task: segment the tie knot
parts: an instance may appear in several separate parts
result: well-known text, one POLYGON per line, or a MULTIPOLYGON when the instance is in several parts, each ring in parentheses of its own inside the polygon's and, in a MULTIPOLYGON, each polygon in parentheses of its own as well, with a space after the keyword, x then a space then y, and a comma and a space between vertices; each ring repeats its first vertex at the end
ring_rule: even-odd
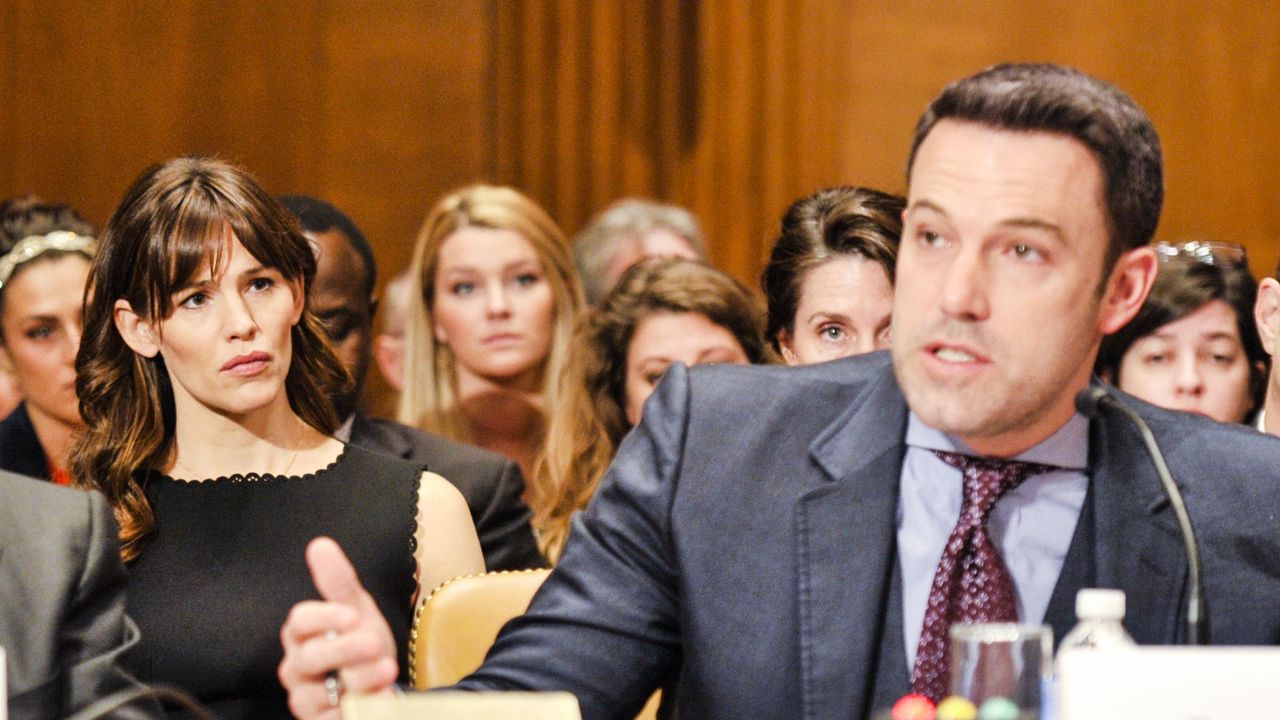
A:
POLYGON ((1054 470, 1054 466, 1021 461, 969 456, 957 453, 935 450, 935 454, 943 461, 961 471, 965 504, 975 507, 984 518, 999 498, 1022 483, 1030 476, 1054 470))

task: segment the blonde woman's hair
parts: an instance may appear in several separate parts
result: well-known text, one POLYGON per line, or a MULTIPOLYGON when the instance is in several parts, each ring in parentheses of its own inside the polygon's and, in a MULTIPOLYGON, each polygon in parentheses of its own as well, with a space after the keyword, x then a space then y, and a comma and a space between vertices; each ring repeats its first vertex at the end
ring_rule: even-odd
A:
POLYGON ((443 242, 460 229, 469 227, 516 231, 528 241, 539 257, 555 302, 551 345, 545 365, 543 388, 544 411, 550 413, 555 406, 554 385, 568 357, 572 329, 583 302, 581 285, 575 271, 566 237, 549 215, 531 199, 511 188, 476 184, 446 195, 429 212, 419 232, 409 269, 410 299, 404 342, 404 387, 400 397, 399 421, 464 442, 471 439, 471 429, 457 404, 456 363, 449 346, 436 342, 432 317, 439 252, 443 242))
POLYGON ((600 305, 586 312, 574 332, 574 352, 560 379, 560 400, 549 416, 547 439, 529 480, 529 503, 534 513, 533 523, 542 552, 553 562, 557 560, 568 534, 571 515, 586 507, 615 454, 617 446, 630 428, 625 409, 628 350, 637 327, 648 315, 664 312, 695 312, 731 332, 751 364, 769 363, 774 359, 764 338, 764 310, 749 290, 728 275, 699 261, 675 258, 645 260, 628 269, 600 305))

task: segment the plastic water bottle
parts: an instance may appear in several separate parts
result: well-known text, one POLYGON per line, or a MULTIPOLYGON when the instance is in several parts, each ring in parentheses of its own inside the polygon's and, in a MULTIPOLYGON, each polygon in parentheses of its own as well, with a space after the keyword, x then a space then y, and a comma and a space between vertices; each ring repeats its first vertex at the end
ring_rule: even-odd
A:
MULTIPOLYGON (((1077 624, 1063 639, 1059 647, 1057 656, 1059 663, 1065 654, 1080 652, 1084 653, 1133 648, 1137 645, 1124 628, 1122 622, 1126 612, 1124 591, 1109 589, 1080 589, 1077 594, 1076 603, 1077 624)), ((1058 687, 1056 678, 1042 686, 1041 720, 1056 720, 1059 713, 1058 702, 1058 687)))
POLYGON ((1124 591, 1109 589, 1083 589, 1078 592, 1076 600, 1077 625, 1064 638, 1059 649, 1059 653, 1077 650, 1102 650, 1133 647, 1137 644, 1124 628, 1122 622, 1126 612, 1124 591))

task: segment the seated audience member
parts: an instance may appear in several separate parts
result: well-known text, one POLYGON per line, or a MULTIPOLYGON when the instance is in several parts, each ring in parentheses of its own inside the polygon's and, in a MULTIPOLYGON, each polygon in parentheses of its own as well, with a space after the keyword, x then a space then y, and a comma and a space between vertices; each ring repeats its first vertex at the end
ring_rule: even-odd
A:
POLYGON ((453 192, 441 199, 429 213, 419 233, 410 269, 412 305, 405 337, 404 382, 399 411, 400 422, 500 453, 516 462, 526 478, 543 443, 546 416, 555 410, 555 379, 572 351, 569 344, 574 322, 582 306, 581 292, 563 233, 541 207, 512 188, 479 185, 453 192))
POLYGON ((95 245, 94 230, 76 211, 65 205, 47 203, 30 195, 0 203, 0 362, 6 374, 14 378, 24 399, 0 424, 0 468, 68 485, 67 456, 82 426, 75 388, 75 357, 80 342, 82 306, 85 282, 95 245))
POLYGON ((589 305, 598 304, 628 268, 643 259, 654 257, 678 257, 702 260, 705 256, 705 244, 701 229, 695 217, 683 208, 640 199, 624 199, 614 203, 593 217, 573 239, 573 253, 589 305))
POLYGON ((77 358, 78 386, 87 427, 71 455, 71 474, 78 484, 104 492, 120 520, 121 550, 130 572, 129 612, 143 633, 126 662, 143 681, 186 688, 220 718, 280 719, 291 717, 274 669, 280 660, 279 627, 291 605, 312 596, 306 567, 297 554, 316 535, 341 536, 394 632, 385 649, 395 657, 406 647, 417 593, 450 578, 483 570, 482 557, 465 503, 452 484, 416 465, 333 439, 339 421, 329 400, 348 377, 307 303, 316 272, 316 256, 292 216, 241 169, 216 160, 181 157, 149 168, 129 187, 103 233, 88 281, 83 347, 77 358))
MULTIPOLYGON (((1090 388, 1099 343, 1138 314, 1159 264, 1150 243, 1164 201, 1160 141, 1146 113, 1120 89, 1069 67, 1009 63, 951 83, 931 102, 918 122, 907 162, 908 198, 897 266, 890 350, 800 368, 672 366, 619 451, 589 507, 575 517, 564 554, 523 615, 506 625, 480 668, 457 685, 464 690, 565 690, 577 696, 585 720, 630 717, 660 685, 667 714, 684 719, 877 717, 908 691, 940 699, 948 688, 947 632, 955 623, 1014 622, 1049 625, 1058 641, 1075 625, 1074 598, 1081 587, 1120 588, 1126 595, 1125 629, 1140 644, 1172 644, 1189 639, 1187 559, 1172 510, 1135 423, 1108 402, 1078 413, 1075 399, 1090 388)), ((1274 518, 1280 503, 1280 443, 1246 428, 1152 406, 1115 391, 1110 399, 1144 419, 1179 482, 1199 538, 1211 643, 1280 645, 1280 528, 1274 518)), ((325 677, 336 669, 350 691, 387 691, 389 683, 368 680, 388 660, 385 624, 356 588, 355 575, 333 542, 316 541, 306 555, 324 602, 296 607, 281 632, 286 651, 280 674, 300 719, 326 716, 325 677)))
MULTIPOLYGON (((6 674, 9 717, 15 720, 68 717, 101 697, 140 686, 122 667, 121 656, 138 642, 138 630, 125 614, 126 575, 120 561, 116 531, 109 507, 99 494, 73 491, 0 471, 0 647, 5 651, 6 674)), ((138 704, 108 716, 119 720, 163 717, 158 707, 138 704)))
POLYGON ((380 329, 373 340, 373 355, 379 370, 386 384, 398 393, 403 390, 404 378, 404 336, 406 330, 411 298, 410 277, 407 272, 402 272, 390 280, 385 286, 382 299, 379 304, 380 314, 380 329))
POLYGON ((747 290, 729 276, 698 261, 670 258, 642 261, 625 272, 609 294, 578 323, 572 344, 574 352, 561 379, 559 404, 550 418, 546 448, 536 467, 529 494, 542 549, 552 560, 560 555, 572 515, 587 506, 624 435, 640 420, 643 404, 669 366, 678 362, 689 366, 707 363, 765 363, 768 355, 762 335, 762 311, 747 290))
POLYGON ((1271 358, 1269 373, 1265 385, 1263 407, 1259 412, 1255 422, 1257 429, 1272 435, 1280 435, 1280 362, 1277 362, 1277 354, 1280 350, 1280 268, 1274 277, 1265 278, 1259 283, 1254 311, 1254 317, 1261 342, 1265 351, 1271 358))
POLYGON ((353 221, 332 205, 310 196, 288 195, 279 200, 299 221, 305 235, 317 251, 317 272, 309 298, 311 310, 319 320, 339 358, 355 382, 332 397, 340 424, 334 436, 343 441, 400 457, 446 478, 464 495, 475 523, 488 571, 546 566, 545 560, 538 552, 530 525, 530 511, 523 501, 524 483, 517 466, 502 456, 384 419, 367 416, 358 405, 370 365, 373 314, 376 306, 376 265, 371 247, 353 221))
POLYGON ((824 189, 796 201, 786 211, 761 281, 768 303, 767 338, 790 365, 810 364, 889 347, 890 314, 892 309, 894 269, 901 230, 904 198, 870 189, 844 186, 824 189))
POLYGON ((1202 414, 1220 422, 1241 423, 1260 407, 1267 374, 1267 357, 1254 326, 1253 312, 1257 287, 1245 261, 1243 247, 1222 243, 1191 243, 1179 246, 1163 244, 1156 246, 1163 259, 1149 296, 1133 320, 1102 341, 1094 371, 1123 391, 1161 407, 1202 414))

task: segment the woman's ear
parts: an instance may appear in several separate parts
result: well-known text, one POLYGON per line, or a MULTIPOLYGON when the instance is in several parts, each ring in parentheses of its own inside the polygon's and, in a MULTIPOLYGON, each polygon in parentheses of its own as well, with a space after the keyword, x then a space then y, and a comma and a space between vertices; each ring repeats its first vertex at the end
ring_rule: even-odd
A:
POLYGON ((790 333, 784 328, 778 331, 777 338, 782 357, 787 365, 794 366, 801 364, 793 348, 793 339, 790 333))
POLYGON ((116 327, 127 345, 136 353, 148 358, 154 358, 159 352, 159 343, 156 331, 150 323, 134 312, 129 302, 123 299, 117 299, 113 311, 113 319, 116 327))
POLYGON ((294 302, 291 324, 291 326, 296 326, 300 319, 305 306, 306 295, 304 282, 302 278, 297 278, 287 282, 294 302))

